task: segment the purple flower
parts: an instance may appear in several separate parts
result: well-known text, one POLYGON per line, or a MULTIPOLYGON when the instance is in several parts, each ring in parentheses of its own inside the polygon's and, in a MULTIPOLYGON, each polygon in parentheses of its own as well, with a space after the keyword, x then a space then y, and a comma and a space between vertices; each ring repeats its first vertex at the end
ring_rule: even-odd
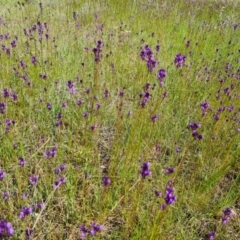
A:
POLYGON ((50 150, 45 151, 45 152, 44 154, 46 158, 52 158, 56 156, 56 153, 57 147, 54 147, 50 150))
POLYGON ((142 176, 144 180, 146 176, 151 176, 152 174, 152 172, 150 170, 150 164, 151 166, 150 162, 145 162, 141 167, 140 173, 142 176))
POLYGON ((214 240, 216 234, 217 233, 212 231, 208 233, 208 236, 209 240, 214 240))
POLYGON ((96 129, 97 125, 95 124, 90 126, 89 125, 89 129, 93 131, 96 129))
POLYGON ((2 102, 2 104, 0 101, 0 113, 3 114, 6 112, 6 104, 2 102))
POLYGON ((207 102, 203 102, 199 105, 201 106, 201 110, 205 113, 206 111, 210 106, 211 105, 207 102))
POLYGON ((33 230, 31 229, 25 229, 26 240, 30 240, 30 237, 33 232, 33 230))
POLYGON ((4 199, 4 200, 8 200, 10 196, 10 193, 7 191, 2 191, 2 195, 4 199))
POLYGON ((83 225, 82 225, 79 227, 81 231, 81 236, 80 234, 81 239, 84 239, 86 236, 88 232, 88 229, 83 225))
POLYGON ((4 98, 8 98, 10 95, 10 94, 7 88, 4 88, 2 94, 4 98))
POLYGON ((83 102, 82 100, 77 100, 76 104, 79 106, 81 106, 83 102))
POLYGON ((173 167, 169 167, 171 168, 167 168, 165 171, 166 174, 170 174, 174 172, 175 168, 173 167))
POLYGON ((32 56, 31 60, 34 65, 38 64, 37 63, 37 57, 36 56, 32 56))
POLYGON ((107 176, 103 176, 102 181, 103 186, 106 186, 110 184, 111 182, 110 178, 107 176))
POLYGON ((153 115, 152 117, 151 115, 151 120, 154 122, 156 122, 158 118, 158 116, 157 115, 153 115))
POLYGON ((76 89, 75 88, 75 83, 73 81, 69 80, 68 80, 66 84, 70 93, 72 94, 75 93, 76 89))
POLYGON ((23 167, 26 163, 27 162, 23 159, 25 158, 19 157, 19 165, 23 167))
POLYGON ((0 170, 0 181, 4 179, 6 177, 6 173, 2 170, 0 170))
POLYGON ((17 46, 17 41, 15 40, 14 39, 11 43, 11 47, 14 48, 17 46))
POLYGON ((184 65, 186 58, 186 56, 179 54, 178 53, 175 57, 175 58, 174 62, 177 67, 182 67, 184 65))
POLYGON ((63 177, 59 177, 54 183, 53 188, 55 189, 62 184, 66 183, 66 179, 63 177))
POLYGON ((159 83, 162 87, 163 84, 163 82, 164 78, 168 75, 167 74, 166 70, 162 69, 160 69, 159 68, 157 77, 159 81, 159 83))
POLYGON ((8 222, 3 219, 1 219, 0 222, 0 239, 7 237, 9 237, 13 235, 14 233, 14 229, 12 228, 12 224, 9 222, 8 222))
POLYGON ((51 102, 50 104, 49 101, 46 105, 46 106, 48 109, 49 110, 53 109, 52 108, 51 102))
POLYGON ((230 208, 228 206, 227 208, 223 210, 222 223, 223 225, 227 224, 227 223, 230 219, 232 215, 232 212, 230 208))
POLYGON ((195 130, 196 130, 201 127, 201 124, 199 123, 190 122, 188 126, 189 127, 194 131, 195 130))
POLYGON ((157 78, 160 80, 165 78, 167 75, 166 70, 162 69, 159 69, 158 72, 157 78))
POLYGON ((36 185, 38 181, 39 177, 38 175, 34 175, 30 177, 29 176, 29 180, 32 185, 36 185))
POLYGON ((95 234, 103 229, 103 226, 99 224, 96 224, 94 221, 91 225, 91 229, 89 233, 90 233, 91 236, 97 235, 95 234))
POLYGON ((99 40, 98 42, 97 40, 97 44, 96 48, 93 48, 93 52, 95 56, 95 61, 96 63, 100 61, 101 57, 100 51, 101 53, 102 49, 102 42, 99 40))
POLYGON ((55 175, 56 174, 60 174, 63 170, 67 168, 67 164, 61 164, 56 168, 54 170, 55 175))
POLYGON ((26 216, 31 214, 33 212, 33 208, 31 207, 22 207, 19 217, 21 219, 22 219, 26 216))
POLYGON ((168 186, 166 188, 165 192, 165 196, 164 198, 167 205, 170 205, 175 203, 177 199, 177 198, 174 194, 175 189, 174 188, 173 186, 172 188, 172 181, 169 181, 168 186))
POLYGON ((62 103, 62 108, 65 108, 67 105, 67 103, 65 102, 62 103))
POLYGON ((162 195, 163 194, 159 191, 155 190, 154 192, 157 197, 161 197, 162 195))
POLYGON ((84 112, 83 115, 83 117, 86 117, 84 118, 88 117, 89 113, 88 112, 84 112))
POLYGON ((154 60, 153 56, 153 53, 151 49, 147 44, 142 50, 140 54, 140 55, 142 59, 143 60, 147 62, 148 69, 151 73, 153 71, 157 64, 158 63, 154 60))

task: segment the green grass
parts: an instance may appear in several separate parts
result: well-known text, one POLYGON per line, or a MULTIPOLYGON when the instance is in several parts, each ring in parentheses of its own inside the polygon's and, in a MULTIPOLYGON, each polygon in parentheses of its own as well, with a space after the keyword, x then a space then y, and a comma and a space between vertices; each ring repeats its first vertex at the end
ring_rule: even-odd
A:
POLYGON ((65 0, 61 1, 42 1, 43 9, 41 13, 38 1, 14 1, 0 0, 0 90, 7 89, 11 93, 19 94, 16 102, 0 94, 0 103, 6 104, 6 112, 0 115, 0 167, 7 175, 0 182, 0 192, 7 191, 11 196, 7 199, 0 195, 0 218, 12 223, 14 233, 10 239, 26 239, 25 229, 34 229, 30 239, 80 239, 80 225, 90 226, 93 221, 104 226, 103 230, 88 239, 191 239, 207 239, 210 231, 216 231, 216 239, 239 239, 240 193, 239 189, 240 147, 239 80, 240 23, 239 18, 240 7, 237 1, 194 1, 180 0, 138 1, 134 0, 110 1, 65 0), (141 46, 150 45, 158 64, 154 71, 149 72, 146 63, 140 58, 141 46), (160 206, 164 203, 165 189, 170 180, 174 180, 174 185, 177 201, 160 211, 160 206), (31 206, 40 201, 45 206, 20 220, 19 215, 23 206, 31 206), (139 94, 143 93, 147 82, 155 89, 148 90, 152 96, 145 107, 141 107, 139 94), (43 39, 39 40, 39 34, 34 30, 31 36, 23 34, 39 22, 47 24, 47 28, 43 27, 43 39), (202 123, 197 131, 205 137, 201 140, 193 139, 191 130, 187 127, 190 122, 202 123), (99 39, 103 42, 101 60, 96 64, 92 50, 99 39), (221 219, 222 211, 229 206, 234 213, 227 224, 223 225, 221 219), (150 162, 152 175, 143 179, 140 172, 143 162, 150 162), (184 66, 177 68, 174 63, 174 57, 180 53, 187 57, 184 66), (157 72, 162 67, 167 73, 163 86, 158 83, 157 72), (52 171, 64 162, 68 167, 58 176, 52 171), (74 94, 69 93, 66 84, 68 80, 74 81, 76 90, 74 94), (46 158, 44 154, 55 146, 58 147, 54 158, 46 158), (61 175, 67 182, 54 189, 53 184, 61 175), (32 186, 28 178, 33 175, 40 175, 37 184, 32 186), (204 116, 200 104, 206 101, 211 105, 204 116), (107 186, 103 186, 102 178, 106 174, 112 182, 107 186), (227 109, 219 113, 219 121, 214 120, 214 114, 223 106, 227 109), (16 121, 6 133, 6 119, 16 121), (58 113, 62 114, 62 125, 56 126, 58 113), (166 175, 164 170, 170 167, 176 168, 172 174, 166 175), (19 166, 19 156, 27 160, 24 167, 19 166), (12 48, 11 43, 17 35, 17 46, 12 48), (155 195, 154 190, 162 191, 162 198, 155 195), (37 57, 36 66, 30 61, 33 56, 37 57), (153 123, 151 117, 156 114, 159 118, 153 123), (9 55, 5 51, 3 45, 11 50, 9 55), (159 52, 154 51, 157 44, 161 47, 159 52), (120 97, 118 92, 124 89, 124 96, 120 97), (88 128, 95 124, 97 128, 93 131, 88 128), (95 107, 97 103, 102 104, 98 111, 95 107), (47 109, 46 103, 51 103, 51 110, 47 109), (24 61, 26 68, 21 67, 20 61, 24 61), (39 74, 45 74, 48 78, 42 79, 39 74), (73 12, 77 12, 77 21, 73 17, 73 12), (108 98, 104 94, 106 90, 110 91, 108 98), (79 106, 75 103, 79 100, 84 102, 79 106), (234 106, 234 110, 228 110, 229 106, 234 106), (85 112, 89 113, 88 117, 82 116, 85 112), (27 198, 21 197, 26 192, 27 198), (162 97, 166 91, 167 97, 162 97))

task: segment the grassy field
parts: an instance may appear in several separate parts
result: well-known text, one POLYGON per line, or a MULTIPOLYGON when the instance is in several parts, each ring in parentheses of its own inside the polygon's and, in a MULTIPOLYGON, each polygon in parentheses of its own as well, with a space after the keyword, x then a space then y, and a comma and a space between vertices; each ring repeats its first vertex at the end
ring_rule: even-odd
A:
POLYGON ((240 45, 240 1, 148 0, 95 1, 85 0, 20 1, 0 0, 0 239, 50 239, 70 239, 171 240, 175 239, 192 240, 198 239, 235 240, 240 239, 240 45))

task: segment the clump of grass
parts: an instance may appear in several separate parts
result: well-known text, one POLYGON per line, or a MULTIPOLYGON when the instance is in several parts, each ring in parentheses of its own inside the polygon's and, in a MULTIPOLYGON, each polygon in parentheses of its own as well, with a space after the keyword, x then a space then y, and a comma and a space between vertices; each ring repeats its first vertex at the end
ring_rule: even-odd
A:
POLYGON ((236 2, 194 1, 132 1, 126 0, 118 2, 62 1, 43 1, 39 3, 28 1, 23 2, 1 1, 0 30, 0 91, 0 238, 23 239, 185 239, 239 239, 239 173, 240 143, 239 89, 240 85, 239 50, 240 25, 238 16, 239 8, 236 2))

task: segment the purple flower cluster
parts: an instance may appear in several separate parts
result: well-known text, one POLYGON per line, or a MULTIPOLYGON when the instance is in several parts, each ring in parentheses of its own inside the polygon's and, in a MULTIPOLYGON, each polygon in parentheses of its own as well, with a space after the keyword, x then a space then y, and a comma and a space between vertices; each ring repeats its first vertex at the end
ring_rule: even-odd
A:
POLYGON ((147 62, 147 64, 149 72, 152 72, 157 65, 157 63, 155 59, 154 61, 153 53, 151 49, 147 44, 142 50, 140 54, 140 55, 142 59, 143 60, 147 62))
POLYGON ((89 230, 86 226, 82 225, 79 227, 81 231, 81 236, 80 234, 81 239, 85 239, 87 235, 93 236, 97 235, 95 234, 99 232, 102 230, 103 230, 103 226, 99 224, 97 224, 94 222, 91 224, 91 228, 89 230))
POLYGON ((210 106, 211 105, 207 102, 203 102, 200 104, 201 108, 201 109, 203 113, 203 115, 206 115, 207 114, 207 110, 210 106))
POLYGON ((0 170, 0 180, 2 180, 6 177, 6 173, 2 170, 0 170))
POLYGON ((104 177, 103 175, 102 182, 103 186, 106 186, 110 184, 111 182, 111 181, 109 177, 105 175, 104 177))
POLYGON ((53 187, 55 189, 62 184, 65 184, 66 183, 66 179, 65 178, 61 176, 62 177, 60 177, 54 182, 53 187))
POLYGON ((147 176, 151 176, 152 174, 152 172, 150 170, 150 164, 151 166, 150 162, 145 162, 141 167, 140 173, 142 176, 144 180, 146 177, 147 176))
POLYGON ((97 45, 96 48, 93 48, 93 52, 95 56, 95 61, 96 63, 100 61, 101 57, 101 54, 100 54, 102 50, 102 41, 98 40, 100 41, 97 41, 97 45))
POLYGON ((31 214, 33 211, 33 207, 31 206, 29 207, 22 207, 21 212, 20 210, 19 218, 22 219, 26 216, 31 214))
POLYGON ((160 69, 159 68, 157 77, 159 81, 160 86, 161 85, 162 86, 164 82, 163 83, 165 76, 166 78, 167 74, 166 70, 162 69, 160 69))
POLYGON ((60 174, 63 170, 67 168, 67 164, 61 164, 56 168, 54 170, 55 175, 56 174, 60 174))
POLYGON ((23 167, 26 163, 26 162, 23 157, 19 157, 18 160, 19 158, 19 165, 23 167))
POLYGON ((212 231, 208 233, 208 239, 210 240, 214 240, 216 235, 216 232, 212 231))
POLYGON ((201 124, 199 123, 190 122, 188 126, 190 129, 191 127, 192 132, 192 136, 196 139, 199 139, 200 140, 204 138, 203 135, 199 134, 197 131, 197 129, 201 127, 201 124))
POLYGON ((14 233, 14 228, 13 230, 12 225, 11 223, 6 221, 3 219, 1 219, 0 222, 0 239, 4 239, 5 237, 9 237, 13 235, 14 233))
POLYGON ((173 186, 173 181, 169 181, 165 191, 165 196, 164 198, 165 202, 166 203, 162 204, 161 208, 162 210, 166 208, 167 205, 170 205, 175 203, 177 199, 178 198, 174 195, 175 190, 173 186))
POLYGON ((29 180, 32 185, 36 185, 38 181, 39 177, 39 175, 34 175, 32 176, 31 177, 30 175, 29 180))
POLYGON ((72 94, 76 92, 75 85, 75 83, 73 81, 69 80, 68 80, 66 84, 67 88, 68 86, 68 91, 72 94))
POLYGON ((6 112, 6 104, 2 102, 0 102, 0 113, 3 114, 6 112))
POLYGON ((152 96, 149 92, 145 91, 146 92, 142 93, 139 95, 142 100, 140 101, 140 105, 143 107, 147 104, 151 97, 152 96))
POLYGON ((50 150, 45 151, 44 155, 45 155, 46 158, 52 158, 56 156, 56 152, 57 148, 56 146, 54 147, 50 150))
POLYGON ((177 54, 175 57, 175 58, 174 62, 177 67, 182 67, 184 65, 186 58, 187 57, 181 54, 177 54))
POLYGON ((226 225, 224 224, 228 224, 227 223, 230 219, 232 215, 232 212, 230 208, 228 206, 227 208, 223 210, 222 223, 222 224, 226 225))

